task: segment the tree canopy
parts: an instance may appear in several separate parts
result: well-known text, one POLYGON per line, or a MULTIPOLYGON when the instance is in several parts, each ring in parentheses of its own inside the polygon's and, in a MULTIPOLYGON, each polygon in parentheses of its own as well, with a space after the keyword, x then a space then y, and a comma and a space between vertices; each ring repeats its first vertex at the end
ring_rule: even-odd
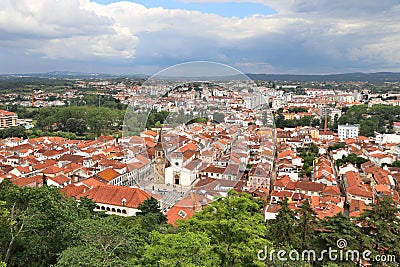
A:
POLYGON ((303 261, 283 262, 276 259, 266 262, 259 259, 257 253, 267 247, 272 250, 314 250, 318 253, 329 248, 337 248, 336 240, 345 239, 347 243, 347 249, 360 250, 370 249, 375 255, 384 254, 400 257, 399 220, 397 216, 399 210, 391 198, 383 197, 359 218, 350 218, 341 214, 319 220, 308 201, 304 202, 294 210, 288 199, 284 199, 276 218, 265 222, 262 215, 263 203, 248 194, 231 191, 224 197, 217 198, 202 210, 189 219, 180 221, 176 228, 166 224, 165 216, 161 212, 155 199, 150 199, 139 205, 142 211, 138 216, 128 217, 111 216, 93 211, 94 203, 88 199, 75 200, 67 198, 56 188, 44 186, 38 188, 18 187, 6 179, 0 185, 0 245, 1 253, 0 266, 43 266, 186 266, 232 266, 354 266, 353 261, 331 262, 327 259, 315 262, 308 260, 303 261))
POLYGON ((369 107, 365 105, 355 105, 347 109, 343 115, 339 119, 338 124, 345 124, 347 123, 352 124, 360 124, 360 130, 359 134, 367 137, 375 136, 375 131, 381 133, 393 133, 393 122, 400 120, 400 107, 396 106, 380 104, 376 104, 369 107))

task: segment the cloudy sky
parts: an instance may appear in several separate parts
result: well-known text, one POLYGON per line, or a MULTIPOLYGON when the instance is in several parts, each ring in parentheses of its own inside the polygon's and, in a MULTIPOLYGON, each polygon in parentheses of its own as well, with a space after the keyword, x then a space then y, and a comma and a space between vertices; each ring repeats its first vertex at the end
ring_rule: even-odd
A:
POLYGON ((22 73, 56 71, 71 71, 134 74, 138 73, 153 74, 172 65, 195 60, 213 61, 229 65, 243 72, 311 74, 353 72, 400 71, 400 0, 394 0, 207 0, 145 0, 127 1, 105 0, 0 0, 0 73, 22 73))

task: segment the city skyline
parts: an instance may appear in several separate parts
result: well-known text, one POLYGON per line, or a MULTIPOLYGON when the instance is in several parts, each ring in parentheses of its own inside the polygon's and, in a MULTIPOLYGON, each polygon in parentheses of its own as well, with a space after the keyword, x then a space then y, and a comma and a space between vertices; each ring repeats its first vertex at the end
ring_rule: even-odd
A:
POLYGON ((41 0, 36 2, 7 0, 0 3, 0 10, 3 14, 0 20, 0 60, 5 63, 0 67, 1 74, 58 71, 68 71, 121 74, 153 74, 173 65, 190 61, 203 60, 226 64, 246 73, 268 73, 323 74, 357 72, 400 71, 398 63, 400 58, 400 29, 397 22, 400 14, 400 5, 397 1, 387 0, 361 4, 357 1, 272 1, 268 0, 236 1, 201 0, 147 1, 75 0, 65 1, 41 0))

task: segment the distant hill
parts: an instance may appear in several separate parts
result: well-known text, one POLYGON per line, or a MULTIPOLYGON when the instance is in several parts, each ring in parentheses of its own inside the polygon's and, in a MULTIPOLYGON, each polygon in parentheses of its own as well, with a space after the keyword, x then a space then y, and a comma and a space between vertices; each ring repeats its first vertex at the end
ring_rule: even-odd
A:
POLYGON ((131 75, 115 74, 93 73, 72 72, 68 71, 52 71, 54 72, 40 73, 16 74, 8 74, 0 75, 0 80, 21 79, 25 79, 29 78, 38 79, 47 79, 51 78, 62 79, 94 79, 92 80, 101 79, 113 79, 124 78, 145 79, 150 76, 143 74, 135 74, 131 75))
MULTIPOLYGON (((284 74, 246 74, 251 80, 279 81, 318 82, 331 81, 346 82, 353 81, 381 83, 386 82, 393 82, 400 81, 400 73, 390 72, 378 72, 376 73, 348 73, 340 74, 318 75, 306 75, 284 74)), ((19 74, 12 74, 0 75, 0 80, 10 80, 19 79, 23 80, 30 79, 36 80, 47 79, 94 79, 92 80, 101 79, 115 79, 122 78, 145 79, 149 78, 151 76, 144 74, 131 74, 133 75, 120 74, 86 73, 63 71, 52 71, 54 72, 41 73, 19 74)), ((175 77, 172 79, 193 80, 223 80, 238 79, 243 80, 244 76, 242 75, 234 75, 236 76, 222 77, 183 77, 179 78, 175 77)), ((168 77, 164 77, 164 78, 168 79, 168 77)), ((161 79, 162 77, 157 77, 161 79)))
POLYGON ((253 80, 279 81, 290 81, 309 82, 314 81, 318 82, 329 81, 339 81, 347 82, 351 81, 370 82, 380 83, 387 82, 393 82, 400 81, 400 73, 388 72, 379 72, 375 73, 350 73, 340 74, 318 75, 304 75, 282 74, 245 74, 253 80))

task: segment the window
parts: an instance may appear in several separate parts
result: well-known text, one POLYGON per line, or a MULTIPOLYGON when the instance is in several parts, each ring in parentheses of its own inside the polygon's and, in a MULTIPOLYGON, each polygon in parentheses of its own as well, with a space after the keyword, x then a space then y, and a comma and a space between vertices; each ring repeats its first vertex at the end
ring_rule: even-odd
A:
POLYGON ((179 216, 183 218, 185 218, 187 215, 187 213, 182 210, 181 209, 178 213, 179 216))

